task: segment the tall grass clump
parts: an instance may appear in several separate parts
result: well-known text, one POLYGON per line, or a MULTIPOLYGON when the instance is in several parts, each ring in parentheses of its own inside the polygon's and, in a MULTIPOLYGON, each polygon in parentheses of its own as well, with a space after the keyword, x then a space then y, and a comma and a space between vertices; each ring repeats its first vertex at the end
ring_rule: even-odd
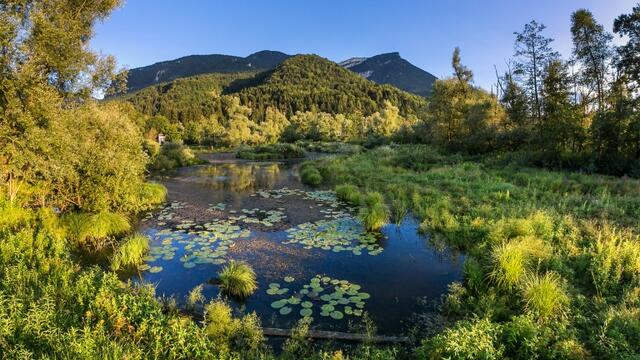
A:
POLYGON ((362 194, 356 186, 348 184, 344 184, 342 185, 338 185, 335 187, 336 197, 340 200, 350 205, 359 206, 361 202, 362 198, 362 194))
POLYGON ((299 173, 300 173, 301 181, 305 184, 316 186, 320 184, 323 180, 322 176, 317 168, 311 163, 304 163, 301 167, 299 173))
POLYGON ((588 229, 589 238, 592 238, 592 245, 590 251, 590 271, 593 284, 597 293, 602 296, 617 296, 627 287, 640 284, 640 239, 630 231, 619 230, 609 225, 605 225, 599 228, 592 226, 588 229))
POLYGON ((384 197, 379 192, 369 192, 364 198, 364 204, 359 213, 359 217, 365 227, 369 231, 374 231, 378 230, 388 222, 389 220, 390 213, 388 208, 384 202, 384 197))
POLYGON ((111 268, 113 271, 117 271, 125 267, 132 267, 137 266, 143 263, 145 254, 149 251, 149 245, 148 238, 145 236, 140 234, 136 234, 126 238, 114 252, 111 262, 111 268))
POLYGON ((219 274, 220 287, 223 292, 231 296, 239 298, 244 298, 252 294, 257 288, 257 284, 255 272, 253 270, 247 263, 236 261, 232 261, 226 266, 225 266, 219 274))
POLYGON ((537 263, 548 258, 551 253, 550 247, 541 240, 533 236, 523 236, 500 244, 494 247, 491 256, 493 267, 490 277, 500 286, 505 289, 510 289, 516 286, 523 278, 529 268, 537 263))
POLYGON ((97 248, 103 247, 110 239, 111 237, 122 234, 130 230, 131 226, 126 216, 120 214, 105 211, 96 214, 80 213, 74 213, 66 214, 63 219, 70 240, 79 246, 91 245, 97 248))
POLYGON ((551 317, 560 315, 563 311, 566 305, 568 305, 569 299, 562 287, 560 276, 552 272, 548 272, 541 276, 536 274, 528 275, 523 282, 522 291, 526 309, 540 319, 543 320, 551 317))

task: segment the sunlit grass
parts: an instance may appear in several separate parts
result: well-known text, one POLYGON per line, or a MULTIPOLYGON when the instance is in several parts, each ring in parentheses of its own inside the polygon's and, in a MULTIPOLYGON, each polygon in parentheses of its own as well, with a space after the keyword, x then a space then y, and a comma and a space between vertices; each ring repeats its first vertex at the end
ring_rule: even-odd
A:
POLYGON ((105 212, 95 214, 79 213, 74 213, 66 214, 63 218, 63 222, 67 230, 67 233, 71 241, 78 245, 85 245, 89 244, 98 248, 104 246, 110 237, 122 234, 130 230, 131 226, 128 219, 123 215, 117 213, 105 212))
POLYGON ((360 205, 362 198, 362 194, 356 186, 347 184, 342 184, 344 185, 339 185, 335 187, 336 197, 340 200, 348 204, 356 206, 360 205))
POLYGON ((376 192, 366 193, 364 200, 364 205, 360 210, 359 217, 365 227, 369 231, 374 231, 378 230, 387 223, 388 223, 390 214, 389 210, 385 204, 383 195, 376 192))
POLYGON ((226 266, 225 266, 219 274, 220 287, 223 292, 231 296, 239 298, 244 298, 252 294, 257 288, 257 284, 255 272, 253 270, 249 265, 243 262, 236 261, 232 261, 226 266))
POLYGON ((541 276, 536 274, 528 275, 523 282, 522 291, 526 309, 541 319, 546 319, 550 317, 560 315, 563 311, 566 305, 568 305, 569 299, 562 286, 561 279, 556 273, 548 272, 541 276))
POLYGON ((135 234, 124 239, 114 252, 111 262, 111 270, 116 271, 126 267, 131 267, 139 265, 144 262, 144 257, 149 248, 148 238, 146 236, 139 234, 135 234))

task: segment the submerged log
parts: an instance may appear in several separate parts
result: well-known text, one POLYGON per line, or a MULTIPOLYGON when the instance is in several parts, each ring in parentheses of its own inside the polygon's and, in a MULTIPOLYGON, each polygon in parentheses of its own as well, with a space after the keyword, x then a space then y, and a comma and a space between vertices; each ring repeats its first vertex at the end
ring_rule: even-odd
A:
MULTIPOLYGON (((369 341, 377 343, 409 343, 410 339, 407 337, 376 335, 371 336, 364 334, 347 333, 343 332, 327 331, 313 330, 309 329, 307 337, 314 339, 341 340, 348 341, 369 341)), ((264 336, 281 337, 291 337, 291 329, 267 328, 262 328, 264 336)))

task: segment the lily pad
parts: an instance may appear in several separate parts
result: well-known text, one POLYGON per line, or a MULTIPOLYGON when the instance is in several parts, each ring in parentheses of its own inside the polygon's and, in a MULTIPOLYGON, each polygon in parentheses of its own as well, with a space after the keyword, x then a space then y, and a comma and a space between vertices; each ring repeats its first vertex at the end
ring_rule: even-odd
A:
POLYGON ((283 307, 279 310, 279 311, 281 315, 287 315, 291 313, 292 312, 292 308, 287 306, 283 307))

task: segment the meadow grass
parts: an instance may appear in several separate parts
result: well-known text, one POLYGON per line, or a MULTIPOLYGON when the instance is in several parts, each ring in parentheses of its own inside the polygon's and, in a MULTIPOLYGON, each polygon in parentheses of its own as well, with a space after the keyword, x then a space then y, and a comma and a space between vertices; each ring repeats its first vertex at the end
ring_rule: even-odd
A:
POLYGON ((246 263, 238 261, 230 261, 229 264, 224 267, 219 274, 220 287, 223 292, 231 296, 238 298, 244 298, 252 294, 257 288, 256 276, 252 268, 246 263))
POLYGON ((126 267, 134 267, 143 263, 145 254, 149 251, 149 242, 147 237, 141 234, 134 234, 124 239, 115 250, 111 260, 111 268, 114 272, 126 267))
POLYGON ((360 210, 359 217, 365 227, 369 231, 377 231, 389 221, 390 212, 384 201, 384 197, 379 192, 371 192, 364 195, 363 205, 360 210))
POLYGON ((528 275, 523 282, 522 289, 523 296, 527 311, 531 312, 540 319, 547 319, 553 316, 560 316, 569 302, 569 298, 566 294, 562 287, 561 279, 556 273, 548 272, 543 275, 534 274, 528 275))

